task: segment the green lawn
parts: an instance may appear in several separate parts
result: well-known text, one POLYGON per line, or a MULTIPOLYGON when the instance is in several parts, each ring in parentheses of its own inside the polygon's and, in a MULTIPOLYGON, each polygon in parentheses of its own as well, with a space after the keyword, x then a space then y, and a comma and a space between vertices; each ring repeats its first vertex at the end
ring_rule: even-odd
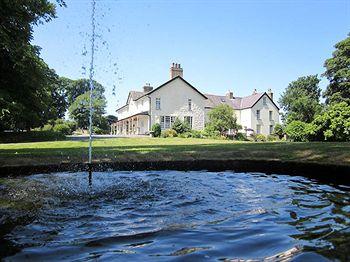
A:
MULTIPOLYGON (((95 162, 115 161, 180 160, 209 159, 248 159, 316 162, 326 164, 350 165, 350 143, 328 143, 324 142, 302 143, 277 142, 265 143, 243 142, 236 142, 225 140, 199 139, 169 138, 117 138, 115 139, 98 139, 93 142, 93 157, 95 162)), ((87 162, 88 141, 65 141, 45 142, 0 144, 0 166, 52 164, 65 163, 87 162)))

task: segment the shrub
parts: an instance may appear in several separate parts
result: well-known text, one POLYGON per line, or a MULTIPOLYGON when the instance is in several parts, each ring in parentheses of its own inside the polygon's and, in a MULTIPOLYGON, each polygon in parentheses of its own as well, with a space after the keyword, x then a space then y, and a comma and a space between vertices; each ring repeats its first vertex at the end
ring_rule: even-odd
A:
POLYGON ((72 133, 70 128, 67 124, 61 123, 63 124, 57 124, 53 127, 53 131, 56 132, 63 133, 61 134, 68 135, 72 133))
POLYGON ((108 132, 105 132, 107 131, 101 128, 96 126, 93 126, 93 131, 92 133, 97 135, 108 134, 108 132))
POLYGON ((160 137, 161 133, 161 127, 159 123, 154 124, 151 128, 151 129, 153 133, 153 137, 160 137))
POLYGON ((0 133, 0 143, 14 143, 27 142, 31 142, 50 141, 63 140, 67 137, 61 133, 56 132, 52 131, 30 131, 28 132, 16 132, 0 133))
POLYGON ((345 102, 331 104, 322 114, 315 117, 308 130, 310 134, 310 138, 313 140, 341 141, 350 141, 350 106, 345 102))
POLYGON ((287 126, 286 125, 285 131, 289 139, 296 142, 303 142, 308 141, 308 137, 310 132, 309 129, 308 124, 304 122, 298 120, 290 122, 287 126))
POLYGON ((282 125, 280 124, 276 124, 274 128, 274 135, 278 136, 281 140, 282 139, 284 135, 284 129, 282 125))
POLYGON ((280 138, 276 135, 268 135, 267 137, 267 141, 278 141, 279 139, 280 138))
POLYGON ((176 131, 178 134, 182 134, 183 133, 188 132, 190 131, 190 127, 188 123, 186 122, 181 121, 179 118, 176 118, 172 126, 172 129, 176 131))
POLYGON ((53 126, 51 124, 48 124, 44 125, 41 129, 41 131, 52 131, 53 130, 53 126))
POLYGON ((74 131, 76 131, 77 127, 77 126, 76 122, 72 121, 66 121, 65 124, 69 126, 71 135, 74 131))
POLYGON ((206 138, 219 138, 220 136, 220 131, 216 130, 213 126, 209 124, 210 125, 206 125, 202 133, 202 136, 206 138))
POLYGON ((202 138, 202 132, 197 130, 191 130, 188 132, 186 132, 182 134, 178 134, 179 137, 186 138, 202 138))
POLYGON ((265 142, 266 140, 266 139, 265 135, 261 134, 256 134, 255 139, 255 141, 260 142, 265 142))
POLYGON ((248 141, 248 139, 246 135, 246 134, 238 132, 234 138, 235 140, 240 141, 248 141))
POLYGON ((161 133, 161 137, 165 138, 170 137, 175 137, 177 136, 177 132, 175 130, 171 129, 167 129, 162 132, 161 133))

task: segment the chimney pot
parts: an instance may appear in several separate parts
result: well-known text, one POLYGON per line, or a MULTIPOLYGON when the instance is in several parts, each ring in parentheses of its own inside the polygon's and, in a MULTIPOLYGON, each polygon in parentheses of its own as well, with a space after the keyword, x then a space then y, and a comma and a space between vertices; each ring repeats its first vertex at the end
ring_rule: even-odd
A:
POLYGON ((183 69, 182 69, 180 64, 176 63, 172 63, 173 66, 170 69, 170 78, 172 79, 178 76, 183 77, 183 69))
POLYGON ((144 87, 143 86, 143 90, 146 94, 147 93, 153 90, 153 87, 149 84, 151 83, 146 83, 144 87))
POLYGON ((226 94, 226 97, 229 99, 233 99, 234 98, 233 93, 233 92, 229 90, 226 94))
POLYGON ((271 99, 272 101, 273 99, 273 93, 271 89, 272 88, 269 88, 267 94, 271 99))

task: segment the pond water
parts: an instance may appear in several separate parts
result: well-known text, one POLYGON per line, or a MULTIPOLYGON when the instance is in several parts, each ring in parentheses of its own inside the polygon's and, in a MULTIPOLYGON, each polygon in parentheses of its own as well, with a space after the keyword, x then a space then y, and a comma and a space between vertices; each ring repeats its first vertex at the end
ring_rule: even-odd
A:
MULTIPOLYGON (((97 172, 93 174, 93 185, 89 186, 86 173, 62 173, 34 175, 23 178, 3 179, 0 183, 0 196, 4 203, 20 203, 20 209, 27 212, 26 219, 18 220, 15 226, 1 238, 5 247, 6 260, 55 260, 84 261, 97 259, 106 260, 140 261, 199 260, 251 259, 273 261, 306 261, 349 260, 350 236, 350 193, 348 187, 324 185, 303 177, 280 175, 267 175, 260 173, 211 172, 201 171, 185 172, 173 171, 151 171, 147 172, 97 172)), ((12 211, 19 207, 13 206, 6 208, 2 207, 0 223, 14 216, 12 211)))

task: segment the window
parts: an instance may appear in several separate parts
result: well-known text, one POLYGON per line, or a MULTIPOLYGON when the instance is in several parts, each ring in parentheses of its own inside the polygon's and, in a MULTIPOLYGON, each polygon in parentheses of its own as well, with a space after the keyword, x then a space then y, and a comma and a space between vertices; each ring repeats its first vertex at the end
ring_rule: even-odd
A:
POLYGON ((273 119, 273 111, 269 111, 269 120, 272 121, 273 119))
POLYGON ((256 133, 259 134, 261 133, 261 125, 257 125, 256 128, 256 133))
POLYGON ((256 110, 257 121, 258 120, 260 120, 260 110, 256 110))
POLYGON ((265 95, 263 98, 263 105, 267 105, 267 99, 265 95))
POLYGON ((193 117, 191 116, 185 116, 184 118, 184 122, 187 122, 192 130, 193 117))
POLYGON ((156 98, 156 110, 160 110, 160 101, 161 103, 160 99, 161 98, 156 98))
POLYGON ((271 134, 273 134, 274 129, 273 131, 274 127, 273 125, 270 125, 269 132, 271 134))
POLYGON ((173 116, 161 116, 161 118, 159 119, 161 119, 160 123, 161 127, 162 130, 166 129, 170 129, 172 126, 175 120, 175 117, 173 116))
POLYGON ((188 99, 188 111, 192 111, 192 100, 190 99, 188 99))

